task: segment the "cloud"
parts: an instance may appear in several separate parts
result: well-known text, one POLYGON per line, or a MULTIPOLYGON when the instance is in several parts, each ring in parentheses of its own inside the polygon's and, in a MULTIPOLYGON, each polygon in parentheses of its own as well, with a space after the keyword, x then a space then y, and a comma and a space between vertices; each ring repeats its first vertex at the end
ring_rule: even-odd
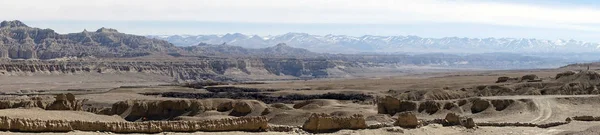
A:
POLYGON ((509 3, 482 1, 462 1, 404 0, 371 0, 367 1, 361 0, 50 0, 2 0, 3 6, 0 10, 0 18, 27 20, 64 20, 107 21, 197 21, 230 22, 279 23, 333 23, 356 24, 400 24, 431 23, 473 23, 512 26, 565 29, 587 31, 600 31, 600 27, 594 26, 594 24, 600 24, 600 9, 570 6, 566 7, 559 6, 509 3))

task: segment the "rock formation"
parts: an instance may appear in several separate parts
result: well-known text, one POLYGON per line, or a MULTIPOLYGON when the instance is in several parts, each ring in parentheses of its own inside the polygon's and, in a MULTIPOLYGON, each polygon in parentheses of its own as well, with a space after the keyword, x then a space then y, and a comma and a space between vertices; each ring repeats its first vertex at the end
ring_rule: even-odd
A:
POLYGON ((425 111, 425 112, 429 114, 433 114, 437 112, 441 107, 441 104, 437 102, 429 100, 429 101, 422 102, 419 106, 418 111, 419 112, 425 111))
POLYGON ((138 36, 120 33, 113 29, 102 28, 95 32, 89 32, 85 31, 80 33, 63 34, 59 34, 50 29, 42 29, 29 27, 19 21, 3 21, 0 30, 0 42, 4 43, 0 46, 1 50, 9 50, 1 53, 5 58, 18 59, 50 59, 68 57, 85 57, 89 56, 100 57, 129 57, 142 56, 157 53, 179 53, 180 49, 165 41, 138 36))
POLYGON ((80 131, 95 131, 121 133, 149 133, 172 132, 185 132, 208 131, 212 132, 217 131, 265 131, 268 127, 268 120, 264 117, 251 117, 231 118, 215 120, 193 121, 163 121, 141 122, 102 122, 80 121, 50 120, 17 119, 0 116, 0 130, 7 131, 34 132, 68 132, 77 130, 80 131))
POLYGON ((420 123, 416 116, 416 115, 411 112, 402 112, 398 114, 398 116, 397 120, 394 125, 399 126, 405 128, 415 128, 420 126, 420 123))
POLYGON ((82 109, 83 103, 87 100, 79 100, 75 99, 75 96, 69 93, 70 94, 64 95, 66 94, 57 94, 54 101, 48 100, 38 99, 34 98, 25 100, 0 100, 0 109, 19 108, 35 108, 33 107, 49 110, 67 110, 80 111, 84 109, 82 109))
POLYGON ((463 124, 461 125, 467 128, 473 128, 477 127, 477 125, 474 121, 473 118, 467 118, 464 122, 460 123, 463 124))
POLYGON ((521 77, 521 81, 533 81, 538 79, 538 76, 534 74, 527 74, 529 75, 525 75, 521 77))
MULTIPOLYGON (((340 65, 345 65, 348 63, 324 60, 281 59, 253 59, 249 58, 245 59, 211 59, 209 58, 197 60, 180 60, 178 59, 170 61, 152 60, 111 60, 93 59, 66 61, 54 61, 50 60, 44 61, 28 61, 24 60, 0 61, 0 75, 7 76, 42 75, 79 74, 99 73, 106 74, 133 73, 148 73, 171 77, 176 80, 186 81, 197 80, 209 80, 226 81, 237 76, 228 76, 229 71, 241 71, 241 73, 248 75, 261 75, 274 77, 278 76, 297 77, 322 77, 337 76, 326 71, 340 65)), ((239 79, 248 79, 240 77, 239 79)))
POLYGON ((70 93, 66 94, 60 94, 56 95, 55 99, 56 100, 46 107, 46 110, 75 110, 79 111, 82 110, 83 100, 76 100, 74 95, 70 93))
POLYGON ((514 99, 490 99, 472 98, 456 100, 434 101, 436 100, 420 101, 408 101, 395 98, 389 96, 384 98, 377 98, 377 103, 378 113, 381 114, 395 115, 396 113, 407 112, 423 112, 429 114, 433 114, 451 111, 457 113, 470 112, 474 114, 476 113, 480 113, 490 108, 494 108, 496 112, 497 111, 502 111, 508 108, 514 107, 515 108, 522 108, 536 109, 536 107, 532 100, 528 99, 512 100, 514 99))
POLYGON ((163 120, 169 120, 181 116, 194 116, 210 110, 216 110, 222 112, 228 112, 232 116, 260 116, 268 107, 262 102, 254 100, 242 100, 220 99, 205 99, 203 100, 133 100, 121 101, 113 104, 111 110, 105 115, 118 115, 129 121, 163 120))
POLYGON ((381 114, 386 114, 393 115, 399 112, 412 111, 416 110, 417 108, 417 103, 410 101, 403 100, 399 100, 395 98, 390 96, 387 96, 383 98, 378 98, 377 103, 378 112, 381 114))
POLYGON ((366 129, 367 127, 365 120, 363 116, 358 114, 348 117, 337 117, 326 114, 311 114, 311 115, 307 121, 306 121, 302 127, 302 129, 306 130, 306 131, 318 133, 321 132, 330 132, 339 130, 344 129, 366 129))
POLYGON ((460 116, 454 113, 449 113, 445 116, 444 121, 445 119, 445 124, 443 125, 448 126, 460 125, 461 123, 461 121, 460 116))
POLYGON ((472 100, 471 112, 473 113, 477 113, 481 112, 485 110, 490 107, 490 103, 489 101, 478 98, 476 98, 472 100))

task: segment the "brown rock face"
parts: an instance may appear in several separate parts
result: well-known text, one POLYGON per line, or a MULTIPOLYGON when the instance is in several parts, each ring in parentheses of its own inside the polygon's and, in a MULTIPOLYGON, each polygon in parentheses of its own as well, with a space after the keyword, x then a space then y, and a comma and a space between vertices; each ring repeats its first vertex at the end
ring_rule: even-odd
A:
POLYGON ((445 119, 445 125, 448 126, 460 125, 461 121, 460 120, 460 116, 454 113, 448 113, 445 118, 444 121, 445 119))
POLYGON ((485 110, 490 106, 490 102, 489 101, 480 99, 481 98, 477 98, 472 101, 471 112, 473 113, 477 113, 481 112, 485 110))
POLYGON ((501 83, 506 82, 511 78, 509 77, 498 77, 497 81, 495 82, 497 83, 501 83))
POLYGON ((129 121, 157 120, 161 120, 170 119, 179 116, 185 116, 183 115, 192 116, 198 114, 206 110, 206 106, 203 102, 195 100, 171 100, 157 101, 135 100, 124 101, 118 102, 113 105, 111 109, 111 114, 115 114, 120 116, 124 118, 129 121))
POLYGON ((473 119, 472 118, 468 118, 465 120, 466 121, 462 123, 463 126, 467 128, 475 128, 477 126, 473 119))
POLYGON ((55 100, 54 102, 53 102, 44 109, 48 110, 82 110, 82 108, 83 102, 86 100, 76 100, 74 95, 70 93, 66 94, 60 94, 56 95, 55 100))
POLYGON ((319 133, 320 132, 331 132, 340 130, 345 129, 366 129, 367 127, 364 117, 364 116, 358 114, 348 117, 337 117, 326 114, 311 114, 311 115, 307 121, 306 121, 302 127, 302 129, 306 130, 306 131, 319 133))
POLYGON ((194 116, 199 114, 208 110, 217 110, 223 112, 229 112, 229 115, 234 116, 260 116, 262 112, 264 112, 267 107, 264 103, 254 100, 242 100, 220 99, 207 99, 203 100, 133 100, 121 101, 113 104, 108 115, 118 115, 129 121, 163 120, 169 120, 181 116, 194 116))
POLYGON ((400 100, 390 96, 386 96, 388 97, 380 98, 378 99, 377 103, 378 113, 381 114, 386 114, 393 115, 399 112, 412 111, 416 110, 417 108, 417 103, 410 101, 400 100))
POLYGON ((576 72, 572 71, 564 71, 566 72, 562 72, 556 75, 555 78, 556 79, 558 79, 564 76, 570 76, 576 74, 576 72))
POLYGON ((77 130, 80 131, 98 131, 120 133, 148 133, 171 132, 176 132, 217 131, 263 131, 268 128, 267 119, 264 117, 250 117, 232 118, 215 120, 195 121, 163 121, 141 122, 100 122, 78 121, 50 120, 17 119, 5 117, 0 117, 0 130, 9 131, 34 132, 68 132, 77 130))
POLYGON ((403 112, 398 114, 398 118, 395 124, 394 125, 406 128, 415 128, 419 126, 420 126, 419 120, 417 119, 416 115, 411 112, 403 112))
POLYGON ((505 109, 516 101, 512 100, 491 100, 492 105, 494 106, 496 111, 501 111, 505 109))
POLYGON ((420 112, 424 111, 428 113, 429 114, 433 114, 437 112, 441 107, 441 104, 434 101, 424 101, 426 102, 422 102, 419 106, 418 112, 420 112))
POLYGON ((242 101, 238 101, 234 104, 233 109, 233 110, 230 114, 230 115, 235 116, 244 116, 252 112, 253 111, 253 107, 250 103, 242 101))
POLYGON ((233 102, 226 102, 224 103, 223 103, 217 106, 217 111, 222 112, 224 112, 232 110, 234 105, 233 102))
POLYGON ((531 81, 539 79, 538 78, 538 76, 534 74, 527 74, 529 75, 525 75, 521 77, 521 80, 524 81, 531 81))

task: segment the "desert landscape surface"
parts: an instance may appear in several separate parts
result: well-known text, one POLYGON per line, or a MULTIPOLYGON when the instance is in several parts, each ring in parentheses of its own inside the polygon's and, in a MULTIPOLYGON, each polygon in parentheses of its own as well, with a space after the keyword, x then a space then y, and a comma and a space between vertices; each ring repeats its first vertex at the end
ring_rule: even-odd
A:
POLYGON ((505 54, 486 54, 479 57, 440 54, 418 55, 334 54, 316 53, 282 44, 260 49, 248 49, 234 46, 201 44, 189 47, 179 47, 162 40, 121 33, 114 29, 101 28, 94 32, 84 31, 80 33, 59 34, 50 29, 42 29, 30 27, 19 21, 3 21, 0 30, 0 134, 279 134, 478 134, 504 135, 509 134, 598 134, 600 125, 598 110, 600 106, 600 76, 598 63, 565 64, 558 68, 545 68, 523 69, 515 67, 524 66, 529 67, 555 65, 550 60, 528 56, 514 56, 504 59, 505 54))

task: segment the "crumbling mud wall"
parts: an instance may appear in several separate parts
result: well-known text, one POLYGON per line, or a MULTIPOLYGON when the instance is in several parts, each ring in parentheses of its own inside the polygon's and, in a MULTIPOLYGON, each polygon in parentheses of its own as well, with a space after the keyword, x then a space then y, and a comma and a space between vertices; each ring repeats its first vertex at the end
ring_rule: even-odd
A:
POLYGON ((149 133, 172 132, 187 132, 206 131, 210 132, 217 131, 265 131, 268 127, 267 118, 259 116, 255 117, 246 117, 199 121, 162 121, 140 122, 102 122, 80 121, 50 120, 38 120, 14 118, 4 117, 0 116, 0 130, 7 131, 30 132, 67 132, 76 130, 81 131, 95 131, 121 133, 149 133))
POLYGON ((367 125, 365 119, 363 115, 356 114, 352 116, 348 117, 339 117, 333 116, 326 114, 311 114, 311 115, 307 121, 306 121, 302 127, 305 130, 311 132, 331 132, 340 130, 345 129, 366 129, 367 125))

